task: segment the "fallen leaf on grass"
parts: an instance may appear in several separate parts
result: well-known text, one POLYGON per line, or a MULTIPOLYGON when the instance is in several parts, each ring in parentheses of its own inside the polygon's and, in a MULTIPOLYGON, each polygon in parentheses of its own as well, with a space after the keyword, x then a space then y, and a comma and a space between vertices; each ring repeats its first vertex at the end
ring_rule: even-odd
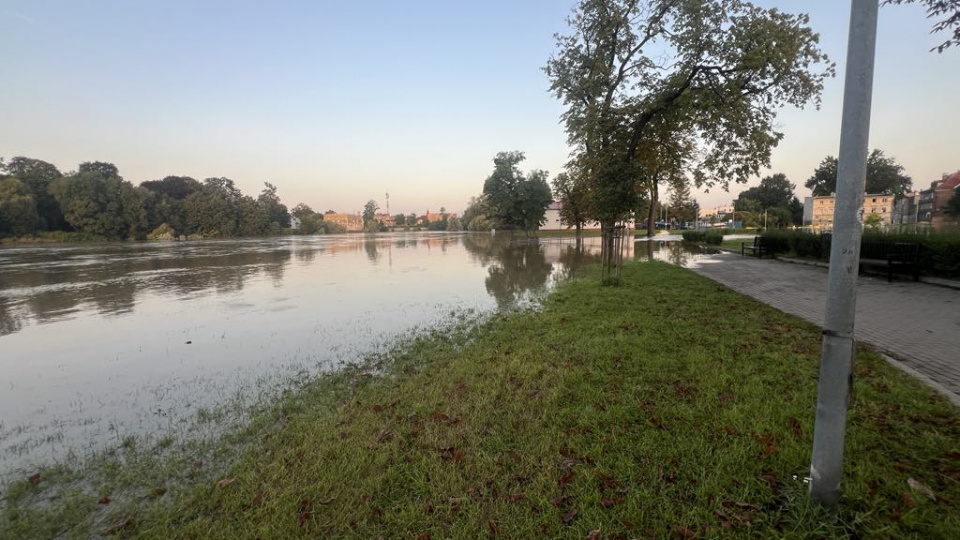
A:
POLYGON ((258 491, 250 503, 250 507, 258 507, 262 506, 265 500, 267 499, 268 495, 265 491, 258 491))
POLYGON ((775 489, 780 481, 779 480, 776 474, 772 472, 766 472, 758 478, 768 484, 771 489, 775 489))
POLYGON ((911 508, 915 506, 916 504, 915 498, 908 492, 904 492, 902 495, 902 498, 904 505, 911 508))
POLYGON ((615 477, 601 473, 598 473, 597 475, 602 484, 602 486, 606 488, 613 489, 618 488, 619 484, 615 477))
POLYGON ((381 432, 377 439, 378 442, 382 443, 391 441, 394 437, 394 432, 390 430, 385 430, 381 432))
POLYGON ((28 478, 28 482, 32 485, 37 485, 41 482, 41 477, 40 473, 36 473, 28 478))
POLYGON ((108 536, 112 535, 124 529, 131 524, 131 517, 125 517, 102 531, 102 534, 108 536))
POLYGON ((302 499, 299 504, 298 509, 298 519, 300 526, 304 526, 311 518, 313 512, 312 507, 312 501, 309 499, 302 499))
POLYGON ((673 529, 676 534, 680 537, 686 539, 692 539, 696 537, 696 532, 686 527, 677 525, 673 529))
POLYGON ((224 488, 232 483, 237 479, 235 478, 226 478, 218 481, 216 484, 218 488, 224 488))
POLYGON ((112 501, 113 500, 109 497, 105 496, 99 499, 98 504, 102 505, 106 505, 111 503, 112 501))
POLYGON ((600 527, 589 532, 587 536, 587 540, 600 540, 601 536, 601 532, 600 527))
POLYGON ((625 498, 615 498, 611 499, 602 499, 599 504, 604 508, 610 508, 624 502, 625 498))
POLYGON ((728 426, 724 426, 721 428, 726 434, 731 435, 736 435, 740 432, 734 428, 728 426))
POLYGON ((489 519, 488 524, 491 535, 495 537, 499 535, 499 530, 497 525, 495 521, 489 519))
POLYGON ((515 503, 519 502, 525 498, 525 495, 520 493, 510 493, 508 496, 509 500, 511 503, 515 503))
POLYGON ((777 442, 776 436, 771 434, 765 434, 757 437, 758 442, 763 445, 763 449, 761 451, 761 457, 766 458, 780 451, 780 448, 777 442))
POLYGON ((566 512, 562 518, 563 525, 569 525, 576 517, 578 513, 575 508, 571 508, 568 512, 566 512))
POLYGON ((725 501, 721 503, 724 507, 728 508, 735 507, 745 509, 752 509, 757 507, 753 504, 744 502, 725 501))
POLYGON ((567 473, 558 480, 558 484, 560 487, 564 487, 570 483, 575 475, 575 470, 571 469, 567 473))
POLYGON ((417 536, 417 540, 430 540, 431 538, 431 533, 429 532, 422 532, 417 536))
POLYGON ((922 483, 912 478, 908 478, 907 482, 910 488, 919 493, 927 497, 933 501, 936 501, 936 497, 933 491, 929 487, 922 483))
POLYGON ((465 451, 461 448, 459 448, 454 451, 453 455, 453 459, 455 463, 461 463, 463 460, 465 456, 465 451))
POLYGON ((792 417, 790 420, 791 427, 795 436, 800 438, 802 435, 802 427, 798 419, 792 417))

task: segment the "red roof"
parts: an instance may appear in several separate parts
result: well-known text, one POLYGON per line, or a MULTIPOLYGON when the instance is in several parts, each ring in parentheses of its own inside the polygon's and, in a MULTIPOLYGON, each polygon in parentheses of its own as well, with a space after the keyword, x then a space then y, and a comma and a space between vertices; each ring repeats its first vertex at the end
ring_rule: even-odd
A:
POLYGON ((956 189, 960 184, 960 171, 958 171, 949 176, 938 185, 936 189, 938 190, 947 189, 956 189))

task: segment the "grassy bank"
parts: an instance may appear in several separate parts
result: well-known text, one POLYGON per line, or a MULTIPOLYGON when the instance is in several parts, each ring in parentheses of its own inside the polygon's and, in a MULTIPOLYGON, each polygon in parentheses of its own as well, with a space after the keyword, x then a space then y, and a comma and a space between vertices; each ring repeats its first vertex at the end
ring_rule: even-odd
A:
POLYGON ((156 486, 156 477, 140 486, 122 475, 71 492, 73 484, 40 478, 11 486, 0 519, 0 537, 88 536, 95 534, 152 538, 449 538, 818 537, 952 537, 960 527, 960 425, 955 407, 866 350, 860 351, 848 434, 843 499, 837 512, 826 512, 807 500, 805 483, 812 437, 819 344, 818 329, 678 267, 653 262, 627 264, 622 287, 600 288, 596 279, 568 282, 547 299, 541 311, 499 315, 477 327, 417 338, 359 368, 305 384, 258 418, 257 439, 230 467, 208 472, 209 465, 181 461, 165 470, 171 486, 180 481, 193 486, 179 491, 156 486), (908 478, 931 489, 935 500, 908 485, 908 478))
POLYGON ((35 245, 50 244, 73 243, 101 243, 110 241, 104 236, 86 233, 58 231, 42 231, 31 235, 10 237, 0 237, 0 245, 7 245, 11 246, 20 245, 35 245))

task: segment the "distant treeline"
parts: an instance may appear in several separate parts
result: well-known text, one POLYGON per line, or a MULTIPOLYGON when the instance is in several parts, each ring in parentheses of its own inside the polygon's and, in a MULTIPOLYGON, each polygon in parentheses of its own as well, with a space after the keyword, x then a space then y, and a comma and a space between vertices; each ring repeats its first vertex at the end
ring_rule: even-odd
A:
MULTIPOLYGON (((84 162, 74 171, 63 174, 53 165, 44 161, 23 157, 14 157, 7 163, 0 157, 0 236, 22 236, 61 232, 79 233, 81 237, 112 240, 131 239, 170 239, 184 237, 233 237, 278 234, 291 227, 291 212, 280 202, 276 187, 267 182, 257 199, 242 193, 229 178, 209 178, 199 181, 187 176, 168 176, 159 180, 144 181, 138 187, 123 179, 115 165, 103 162, 84 162)), ((311 224, 311 233, 331 231, 331 224, 322 223, 322 217, 303 204, 294 208, 294 216, 311 224)))

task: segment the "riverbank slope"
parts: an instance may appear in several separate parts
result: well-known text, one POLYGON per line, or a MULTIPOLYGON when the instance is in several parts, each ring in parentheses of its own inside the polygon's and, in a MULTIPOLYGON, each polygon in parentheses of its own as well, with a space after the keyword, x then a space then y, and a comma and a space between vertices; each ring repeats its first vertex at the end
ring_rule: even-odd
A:
POLYGON ((947 538, 960 528, 960 431, 957 409, 868 350, 860 350, 850 415, 842 502, 836 512, 826 512, 807 500, 805 483, 812 437, 820 338, 817 328, 687 271, 658 262, 626 264, 621 287, 600 287, 594 278, 563 283, 541 310, 499 315, 455 340, 438 334, 411 342, 372 368, 315 384, 290 397, 273 414, 278 425, 221 476, 172 501, 162 495, 114 500, 106 485, 86 502, 58 507, 56 487, 23 481, 4 510, 0 533, 29 537, 42 522, 60 524, 59 532, 86 537, 88 532, 152 538, 267 538, 330 537, 475 538, 480 536, 588 538, 758 536, 903 537, 947 538), (98 509, 96 496, 107 498, 110 518, 93 521, 82 512, 98 509))

